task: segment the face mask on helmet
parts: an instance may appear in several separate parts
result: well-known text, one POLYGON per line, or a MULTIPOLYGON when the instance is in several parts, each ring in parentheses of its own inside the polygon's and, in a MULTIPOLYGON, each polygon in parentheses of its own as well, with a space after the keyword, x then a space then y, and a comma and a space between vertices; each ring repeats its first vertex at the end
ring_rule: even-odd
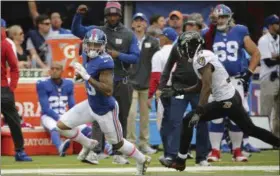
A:
POLYGON ((103 53, 105 49, 105 45, 103 43, 99 43, 94 41, 86 40, 84 40, 83 45, 84 52, 86 53, 89 58, 94 58, 103 53))
POLYGON ((220 15, 218 18, 217 29, 220 31, 224 31, 229 27, 231 20, 231 16, 227 15, 220 15))
POLYGON ((203 39, 199 37, 197 38, 192 38, 195 36, 189 36, 189 39, 187 35, 186 37, 180 40, 179 41, 177 49, 181 57, 184 56, 188 58, 190 60, 192 60, 196 53, 200 50, 201 50, 203 42, 203 39))

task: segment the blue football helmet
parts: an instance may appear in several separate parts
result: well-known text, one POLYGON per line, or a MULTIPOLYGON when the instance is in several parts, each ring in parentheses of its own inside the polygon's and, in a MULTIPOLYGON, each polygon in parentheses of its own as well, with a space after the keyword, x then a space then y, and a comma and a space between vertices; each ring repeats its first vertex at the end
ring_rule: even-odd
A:
POLYGON ((214 10, 214 11, 218 16, 219 17, 224 16, 222 17, 227 17, 227 19, 225 23, 221 25, 222 24, 217 24, 217 29, 222 31, 226 29, 229 25, 232 19, 232 16, 233 14, 230 8, 227 6, 223 4, 220 4, 216 6, 214 10))
POLYGON ((94 58, 101 54, 105 51, 105 49, 107 42, 107 37, 105 33, 102 30, 98 29, 93 29, 89 31, 88 31, 85 36, 83 42, 83 50, 89 58, 94 58))

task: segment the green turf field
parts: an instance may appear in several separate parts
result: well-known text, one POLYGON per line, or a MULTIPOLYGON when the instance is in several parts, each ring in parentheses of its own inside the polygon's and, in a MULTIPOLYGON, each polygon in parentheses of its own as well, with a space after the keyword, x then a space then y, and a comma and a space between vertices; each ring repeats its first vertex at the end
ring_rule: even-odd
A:
MULTIPOLYGON (((116 165, 112 164, 112 157, 105 159, 99 161, 99 165, 91 165, 79 162, 76 158, 75 154, 70 156, 63 157, 53 156, 33 156, 33 162, 27 162, 23 163, 15 162, 13 157, 3 156, 1 159, 1 165, 2 175, 8 175, 12 176, 19 175, 29 175, 33 176, 38 175, 78 175, 131 175, 134 171, 135 164, 134 160, 130 159, 131 164, 127 165, 116 165), (26 174, 22 171, 28 172, 26 174)), ((231 154, 223 154, 221 162, 213 163, 212 166, 205 169, 201 167, 194 167, 195 165, 194 160, 188 160, 185 172, 176 172, 171 169, 163 168, 158 161, 159 156, 163 153, 159 153, 152 155, 152 161, 149 169, 147 175, 212 175, 279 175, 279 151, 273 150, 268 151, 263 151, 260 153, 254 153, 252 157, 250 158, 248 163, 239 163, 231 161, 231 154)))

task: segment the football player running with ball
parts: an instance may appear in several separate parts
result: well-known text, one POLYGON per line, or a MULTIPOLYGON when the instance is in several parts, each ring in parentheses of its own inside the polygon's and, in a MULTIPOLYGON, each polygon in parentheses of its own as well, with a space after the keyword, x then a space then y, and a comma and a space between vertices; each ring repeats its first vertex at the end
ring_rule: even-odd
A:
POLYGON ((97 121, 108 142, 113 145, 113 150, 118 151, 127 156, 134 158, 137 164, 137 170, 136 175, 145 175, 146 170, 151 160, 151 158, 142 154, 132 143, 123 138, 121 125, 118 116, 119 110, 118 103, 112 95, 113 93, 113 74, 114 62, 110 55, 108 55, 105 51, 107 40, 106 34, 102 31, 98 29, 91 29, 86 35, 83 41, 83 65, 77 62, 72 64, 78 77, 82 77, 85 82, 88 98, 88 99, 78 104, 72 108, 62 116, 57 124, 57 127, 61 134, 81 144, 85 147, 92 149, 99 143, 95 140, 87 138, 75 128, 82 124, 97 121))

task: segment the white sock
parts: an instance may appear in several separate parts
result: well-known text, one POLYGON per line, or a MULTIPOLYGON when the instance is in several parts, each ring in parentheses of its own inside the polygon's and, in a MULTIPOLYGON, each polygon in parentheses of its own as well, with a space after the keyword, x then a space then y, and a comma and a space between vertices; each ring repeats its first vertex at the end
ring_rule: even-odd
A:
POLYGON ((123 154, 130 157, 134 158, 137 162, 142 163, 145 161, 145 155, 142 154, 135 146, 136 145, 134 145, 125 139, 123 137, 123 146, 117 151, 119 151, 123 154))
POLYGON ((243 138, 243 144, 244 146, 248 144, 249 142, 249 137, 245 138, 243 138))
POLYGON ((212 148, 213 149, 219 150, 220 152, 220 145, 223 135, 223 133, 211 132, 209 132, 209 137, 212 148))
POLYGON ((232 150, 234 150, 241 147, 241 145, 243 137, 243 132, 235 132, 229 131, 229 135, 232 142, 232 150))
POLYGON ((221 145, 223 145, 227 144, 227 142, 224 138, 221 143, 221 145))
POLYGON ((178 157, 182 159, 187 159, 188 155, 189 154, 184 154, 178 153, 178 157))
POLYGON ((74 128, 70 130, 62 130, 57 127, 57 128, 61 135, 65 136, 65 137, 70 139, 79 143, 83 146, 87 148, 92 149, 98 144, 98 142, 94 140, 88 138, 82 133, 81 132, 78 128, 74 128))

